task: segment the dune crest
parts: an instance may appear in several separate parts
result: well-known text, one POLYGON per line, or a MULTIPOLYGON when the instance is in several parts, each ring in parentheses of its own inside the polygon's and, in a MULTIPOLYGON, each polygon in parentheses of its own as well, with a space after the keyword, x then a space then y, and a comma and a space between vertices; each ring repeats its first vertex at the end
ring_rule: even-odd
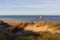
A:
MULTIPOLYGON (((58 23, 50 21, 43 21, 35 22, 31 22, 27 21, 29 22, 25 21, 21 21, 11 20, 2 20, 3 22, 0 21, 0 24, 2 23, 6 23, 10 25, 11 25, 12 29, 10 29, 11 31, 16 29, 19 30, 22 28, 24 29, 22 30, 27 30, 35 32, 41 32, 39 31, 43 32, 48 31, 52 33, 56 33, 56 29, 57 31, 58 29, 57 33, 58 32, 59 34, 60 32, 59 33, 58 31, 60 31, 60 29, 57 28, 60 28, 60 23, 58 23)), ((1 26, 2 25, 0 25, 0 26, 1 26)))

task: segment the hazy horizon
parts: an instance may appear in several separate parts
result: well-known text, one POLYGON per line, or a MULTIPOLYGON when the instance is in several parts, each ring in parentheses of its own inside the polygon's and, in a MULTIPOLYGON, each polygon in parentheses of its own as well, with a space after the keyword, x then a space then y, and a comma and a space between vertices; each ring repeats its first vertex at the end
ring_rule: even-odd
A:
POLYGON ((0 15, 60 15, 60 0, 0 0, 0 15))

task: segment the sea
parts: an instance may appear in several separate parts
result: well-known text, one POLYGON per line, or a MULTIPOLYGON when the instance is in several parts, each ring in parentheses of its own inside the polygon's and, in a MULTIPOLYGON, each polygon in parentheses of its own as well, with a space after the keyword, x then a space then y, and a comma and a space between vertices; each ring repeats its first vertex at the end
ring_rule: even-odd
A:
POLYGON ((29 21, 53 21, 60 22, 60 16, 54 15, 0 15, 0 20, 16 20, 29 21), (39 18, 38 16, 42 16, 44 18, 39 18))

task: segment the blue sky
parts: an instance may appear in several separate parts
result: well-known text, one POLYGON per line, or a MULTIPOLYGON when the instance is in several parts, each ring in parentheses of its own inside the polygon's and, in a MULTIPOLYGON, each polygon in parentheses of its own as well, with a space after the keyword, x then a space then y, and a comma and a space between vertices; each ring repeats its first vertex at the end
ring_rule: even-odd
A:
POLYGON ((0 0, 0 15, 60 15, 60 0, 0 0))

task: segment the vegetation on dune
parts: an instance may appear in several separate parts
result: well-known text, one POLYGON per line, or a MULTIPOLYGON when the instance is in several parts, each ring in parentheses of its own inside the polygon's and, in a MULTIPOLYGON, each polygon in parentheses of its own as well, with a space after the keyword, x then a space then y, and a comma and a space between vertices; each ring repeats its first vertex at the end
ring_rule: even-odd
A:
POLYGON ((0 40, 60 40, 60 34, 53 33, 45 31, 46 32, 40 32, 42 31, 36 32, 34 32, 30 30, 25 30, 23 29, 29 25, 31 25, 33 28, 34 25, 38 25, 35 27, 44 27, 46 25, 50 26, 47 28, 52 28, 56 30, 60 30, 60 23, 48 21, 36 22, 25 22, 17 24, 16 27, 14 27, 13 26, 8 24, 9 23, 5 23, 2 21, 0 21, 0 26, 3 26, 3 28, 0 28, 1 29, 5 29, 11 27, 13 27, 13 28, 7 30, 5 30, 9 32, 7 34, 0 30, 0 40), (21 34, 17 35, 16 34, 19 32, 23 33, 20 35, 21 34), (13 35, 10 34, 11 32, 12 34, 13 35), (14 35, 14 34, 15 34, 16 35, 14 35))
POLYGON ((44 28, 45 25, 50 26, 48 28, 60 29, 60 23, 51 21, 43 21, 39 22, 34 23, 37 24, 37 27, 39 27, 43 26, 44 28))
POLYGON ((25 35, 21 36, 18 36, 6 35, 2 32, 0 32, 0 40, 60 40, 60 35, 54 34, 48 32, 44 32, 34 33, 27 35, 23 36, 25 35))
POLYGON ((8 25, 10 24, 4 22, 0 20, 0 27, 6 28, 11 27, 12 27, 12 25, 8 25))

